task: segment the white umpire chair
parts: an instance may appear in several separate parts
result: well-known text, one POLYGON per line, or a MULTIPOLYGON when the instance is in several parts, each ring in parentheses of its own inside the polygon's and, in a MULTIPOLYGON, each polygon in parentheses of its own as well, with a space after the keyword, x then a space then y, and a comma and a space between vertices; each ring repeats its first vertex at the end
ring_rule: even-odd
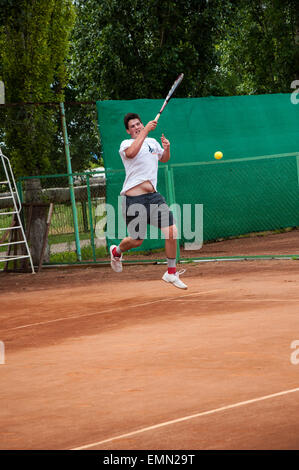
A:
POLYGON ((35 272, 30 251, 22 223, 20 212, 22 208, 13 173, 9 159, 3 154, 0 147, 0 157, 5 177, 4 181, 0 181, 0 187, 5 188, 6 192, 0 192, 0 200, 9 200, 14 204, 9 204, 10 210, 7 212, 0 208, 0 248, 5 247, 5 251, 0 250, 0 271, 2 268, 2 263, 6 264, 11 260, 29 259, 31 267, 32 273, 35 272), (8 216, 11 216, 11 225, 6 227, 2 226, 7 224, 1 223, 1 218, 6 220, 8 216), (11 232, 19 230, 19 237, 13 237, 11 232), (14 253, 10 254, 12 248, 14 248, 14 253), (2 235, 4 231, 4 236, 2 235))

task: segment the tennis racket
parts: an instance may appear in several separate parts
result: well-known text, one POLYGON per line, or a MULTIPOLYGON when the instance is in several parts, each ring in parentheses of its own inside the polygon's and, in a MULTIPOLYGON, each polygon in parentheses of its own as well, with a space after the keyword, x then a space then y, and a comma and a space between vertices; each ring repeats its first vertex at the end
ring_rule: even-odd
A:
POLYGON ((184 75, 182 72, 175 81, 172 86, 168 93, 168 94, 159 112, 155 118, 154 120, 157 121, 160 117, 164 109, 168 103, 172 96, 175 91, 182 81, 184 76, 184 75))

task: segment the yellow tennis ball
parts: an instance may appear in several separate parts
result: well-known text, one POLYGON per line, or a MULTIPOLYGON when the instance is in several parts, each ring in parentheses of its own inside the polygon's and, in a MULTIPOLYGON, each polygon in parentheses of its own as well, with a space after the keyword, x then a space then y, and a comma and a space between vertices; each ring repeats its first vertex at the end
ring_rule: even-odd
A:
POLYGON ((217 151, 216 153, 215 151, 214 158, 217 159, 221 159, 223 157, 223 153, 221 151, 217 151))

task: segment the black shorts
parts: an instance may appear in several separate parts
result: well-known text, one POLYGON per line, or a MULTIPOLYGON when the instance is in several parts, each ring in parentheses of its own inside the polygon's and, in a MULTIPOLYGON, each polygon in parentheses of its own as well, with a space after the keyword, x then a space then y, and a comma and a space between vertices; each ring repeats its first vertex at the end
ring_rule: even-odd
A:
POLYGON ((122 205, 124 219, 125 219, 129 235, 134 239, 146 239, 147 225, 152 225, 160 229, 174 225, 174 219, 173 214, 169 208, 163 196, 157 192, 148 193, 137 196, 124 196, 123 207, 122 205))

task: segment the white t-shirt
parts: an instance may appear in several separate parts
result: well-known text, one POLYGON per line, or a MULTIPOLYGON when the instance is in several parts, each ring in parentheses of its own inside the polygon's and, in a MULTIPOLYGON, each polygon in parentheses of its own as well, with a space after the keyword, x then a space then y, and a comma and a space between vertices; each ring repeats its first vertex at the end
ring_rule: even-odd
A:
POLYGON ((149 180, 156 191, 157 183, 158 160, 160 160, 164 151, 164 150, 156 139, 152 138, 146 137, 137 155, 133 158, 126 158, 125 149, 129 148, 134 141, 134 139, 126 139, 121 143, 119 151, 121 157, 126 171, 126 177, 120 194, 123 195, 130 189, 145 181, 149 180))

